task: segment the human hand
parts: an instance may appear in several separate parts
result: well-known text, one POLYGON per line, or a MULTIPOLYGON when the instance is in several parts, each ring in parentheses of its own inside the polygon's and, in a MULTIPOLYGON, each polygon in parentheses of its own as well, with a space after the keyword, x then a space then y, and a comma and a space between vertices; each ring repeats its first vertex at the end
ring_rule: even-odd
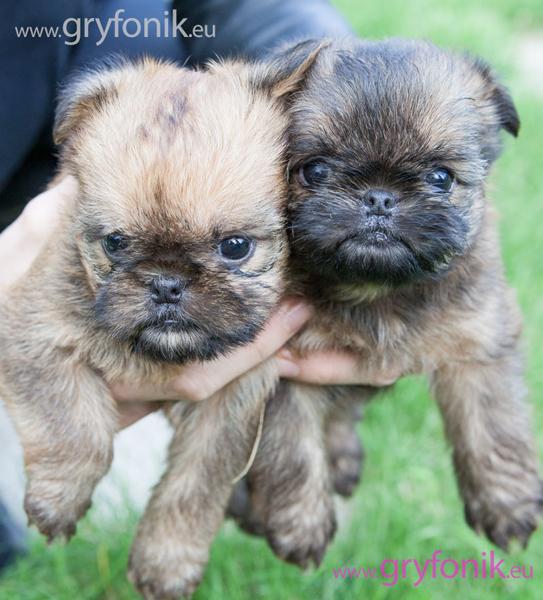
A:
POLYGON ((6 229, 0 235, 0 261, 3 266, 0 272, 0 293, 2 293, 24 275, 40 252, 58 224, 63 207, 77 196, 78 186, 75 178, 68 176, 56 186, 42 193, 29 202, 20 216, 6 229))
MULTIPOLYGON (((111 386, 112 392, 119 405, 121 425, 125 427, 162 406, 157 400, 183 400, 197 401, 205 399, 241 375, 277 353, 277 360, 280 376, 301 382, 323 385, 389 385, 399 377, 399 373, 380 373, 369 379, 360 370, 358 359, 353 354, 337 352, 317 352, 303 358, 295 357, 284 345, 308 320, 312 313, 311 308, 303 302, 291 300, 283 303, 263 331, 253 343, 239 349, 228 356, 205 363, 197 363, 180 367, 178 376, 159 388, 149 385, 138 385, 128 382, 118 382, 111 386)), ((62 209, 77 196, 77 180, 69 175, 56 186, 42 193, 28 203, 21 216, 0 235, 0 261, 10 267, 0 270, 0 294, 25 274, 46 243, 58 224, 62 209)))
POLYGON ((365 368, 361 365, 360 358, 353 353, 338 351, 320 351, 311 353, 303 357, 297 356, 287 348, 283 348, 277 356, 295 366, 292 370, 293 374, 285 376, 297 382, 319 385, 365 385, 379 387, 392 385, 404 374, 395 370, 374 370, 365 368))
POLYGON ((206 363, 197 363, 179 367, 179 375, 159 388, 151 385, 139 385, 128 383, 118 383, 112 386, 112 391, 121 408, 121 427, 126 427, 150 413, 161 408, 163 403, 155 400, 184 400, 199 401, 204 400, 244 373, 272 356, 276 356, 280 377, 299 382, 320 385, 367 385, 381 387, 393 384, 402 374, 394 371, 364 372, 356 355, 347 352, 331 351, 315 352, 303 358, 297 356, 284 345, 310 318, 312 311, 308 305, 291 301, 283 304, 254 342, 225 357, 206 363))
MULTIPOLYGON (((112 394, 119 404, 121 428, 126 427, 150 413, 161 408, 163 403, 159 400, 176 400, 201 401, 208 398, 234 380, 267 359, 276 354, 286 343, 310 318, 312 310, 307 304, 298 300, 287 300, 282 304, 261 333, 252 343, 238 349, 227 356, 203 363, 196 363, 180 366, 177 376, 160 386, 129 382, 117 382, 111 386, 112 394)), ((277 361, 280 377, 295 377, 299 372, 297 365, 288 358, 278 356, 277 361)))

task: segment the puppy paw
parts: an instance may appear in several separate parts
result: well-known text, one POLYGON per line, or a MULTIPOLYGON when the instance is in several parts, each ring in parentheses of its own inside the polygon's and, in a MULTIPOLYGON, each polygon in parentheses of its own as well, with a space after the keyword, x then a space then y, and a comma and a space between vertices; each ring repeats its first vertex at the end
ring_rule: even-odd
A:
POLYGON ((129 561, 128 578, 146 600, 175 600, 191 596, 201 582, 208 559, 208 551, 200 548, 191 548, 185 545, 182 540, 169 540, 164 538, 156 541, 137 539, 132 549, 129 561))
POLYGON ((310 502, 302 502, 286 506, 273 514, 267 525, 266 536, 273 551, 280 558, 288 562, 295 564, 304 569, 312 564, 319 566, 323 558, 329 543, 332 539, 336 530, 336 521, 332 498, 324 493, 321 498, 312 498, 310 502))
POLYGON ((504 551, 508 550, 510 542, 514 540, 518 541, 524 549, 527 545, 530 537, 537 527, 543 512, 543 484, 539 482, 532 495, 509 497, 505 503, 503 499, 492 502, 490 495, 479 495, 468 500, 465 506, 465 514, 466 522, 478 533, 484 532, 488 539, 504 551))
POLYGON ((61 490, 63 486, 59 486, 58 482, 40 482, 39 488, 45 488, 46 494, 37 492, 34 486, 30 486, 25 497, 24 506, 28 519, 29 525, 35 525, 40 532, 51 542, 58 538, 67 541, 75 534, 78 521, 87 511, 91 504, 89 496, 82 500, 76 501, 71 494, 63 494, 61 490), (56 489, 57 493, 51 494, 56 489))
POLYGON ((40 451, 41 461, 28 461, 26 466, 27 476, 27 486, 24 505, 30 524, 34 524, 42 534, 46 536, 50 542, 57 538, 68 540, 75 534, 77 523, 86 513, 91 505, 91 500, 96 484, 107 470, 111 461, 111 452, 88 449, 89 455, 77 455, 65 460, 49 457, 45 451, 40 451))
POLYGON ((334 490, 335 492, 344 497, 351 497, 360 482, 364 459, 364 452, 357 432, 354 426, 341 423, 335 423, 329 430, 326 436, 328 457, 334 490))

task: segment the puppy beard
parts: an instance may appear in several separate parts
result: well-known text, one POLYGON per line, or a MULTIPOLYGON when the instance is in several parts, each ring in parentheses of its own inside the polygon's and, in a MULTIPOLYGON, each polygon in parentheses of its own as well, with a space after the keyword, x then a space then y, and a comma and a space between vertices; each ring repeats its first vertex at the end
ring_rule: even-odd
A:
POLYGON ((332 196, 314 196, 300 203, 292 210, 290 218, 290 233, 294 259, 304 270, 308 270, 335 283, 362 284, 368 283, 392 286, 400 286, 428 278, 436 278, 448 271, 455 256, 462 256, 467 250, 468 223, 461 209, 445 202, 419 197, 412 201, 406 200, 401 209, 393 218, 363 216, 359 201, 347 199, 349 194, 332 196))
POLYGON ((136 287, 111 283, 101 287, 96 298, 94 310, 96 323, 119 343, 126 344, 136 353, 154 361, 179 363, 210 360, 226 353, 234 348, 251 342, 262 329, 270 306, 247 291, 244 298, 231 293, 217 292, 214 298, 217 302, 204 300, 156 307, 143 291, 136 287))
POLYGON ((166 330, 161 327, 148 326, 144 328, 133 338, 132 347, 133 351, 153 360, 164 362, 181 363, 212 360, 226 354, 235 348, 246 344, 253 340, 262 329, 265 321, 253 321, 228 332, 224 331, 216 334, 206 333, 193 326, 187 329, 181 325, 175 330, 166 330))

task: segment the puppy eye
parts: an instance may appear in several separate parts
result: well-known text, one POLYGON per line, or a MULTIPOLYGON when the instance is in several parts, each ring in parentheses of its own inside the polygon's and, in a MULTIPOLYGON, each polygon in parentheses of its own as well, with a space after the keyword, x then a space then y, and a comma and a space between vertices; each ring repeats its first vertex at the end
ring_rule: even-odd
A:
POLYGON ((241 261, 249 256, 253 248, 253 241, 248 238, 241 236, 232 236, 221 241, 219 245, 219 254, 225 259, 229 261, 241 261))
POLYGON ((102 245, 105 252, 110 256, 115 254, 122 250, 126 249, 128 245, 128 241, 126 237, 121 234, 117 232, 112 233, 107 235, 102 239, 102 245))
POLYGON ((444 168, 439 168, 434 170, 427 174, 425 179, 427 183, 431 185, 439 193, 445 193, 450 191, 452 187, 454 181, 454 177, 451 172, 444 168))
POLYGON ((312 161, 299 168, 297 175, 298 180, 302 186, 306 187, 319 184, 326 180, 330 173, 330 168, 325 163, 318 161, 312 161))

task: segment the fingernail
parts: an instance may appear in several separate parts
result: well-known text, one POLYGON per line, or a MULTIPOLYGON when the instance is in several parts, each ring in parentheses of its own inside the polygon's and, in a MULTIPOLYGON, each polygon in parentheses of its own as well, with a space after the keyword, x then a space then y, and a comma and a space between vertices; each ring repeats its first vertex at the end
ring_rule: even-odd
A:
POLYGON ((301 328, 307 321, 313 313, 313 309, 308 304, 298 301, 286 308, 283 320, 288 329, 295 332, 301 328))
POLYGON ((300 367, 294 362, 278 357, 277 360, 277 364, 280 377, 289 378, 298 376, 300 373, 300 367))

